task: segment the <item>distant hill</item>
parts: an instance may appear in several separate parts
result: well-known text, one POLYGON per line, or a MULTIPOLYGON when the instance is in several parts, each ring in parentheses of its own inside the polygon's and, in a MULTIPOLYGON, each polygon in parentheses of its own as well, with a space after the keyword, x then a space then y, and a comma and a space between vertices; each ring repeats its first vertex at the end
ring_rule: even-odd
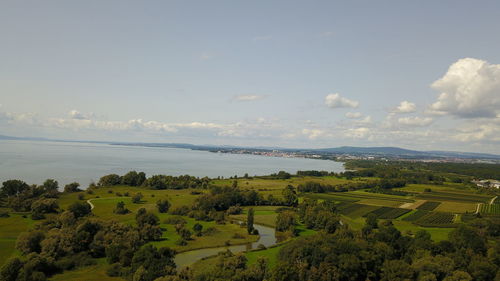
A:
POLYGON ((29 137, 16 137, 0 135, 0 140, 20 140, 43 141, 68 142, 91 143, 97 143, 115 145, 154 147, 165 147, 186 149, 210 151, 223 151, 230 152, 239 150, 258 151, 271 151, 276 150, 286 152, 292 152, 308 154, 323 154, 346 155, 358 155, 384 157, 384 156, 391 157, 430 159, 437 158, 483 159, 489 159, 500 160, 500 155, 482 153, 466 152, 444 151, 420 151, 407 149, 396 147, 363 147, 345 146, 329 148, 309 149, 280 148, 274 147, 249 147, 222 145, 197 145, 185 143, 153 143, 131 142, 117 142, 95 141, 73 140, 63 140, 29 137))

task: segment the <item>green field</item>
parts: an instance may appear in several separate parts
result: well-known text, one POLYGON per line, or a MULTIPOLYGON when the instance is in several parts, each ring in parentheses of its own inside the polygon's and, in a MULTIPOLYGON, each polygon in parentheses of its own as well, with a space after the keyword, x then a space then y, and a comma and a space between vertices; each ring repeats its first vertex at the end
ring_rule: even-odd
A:
POLYGON ((0 266, 6 260, 10 257, 19 255, 19 252, 15 248, 16 241, 19 234, 33 227, 34 221, 30 219, 30 215, 27 215, 25 219, 21 213, 10 213, 10 217, 0 217, 0 266))
POLYGON ((69 271, 65 271, 63 274, 59 274, 55 275, 48 280, 55 281, 68 281, 66 280, 85 281, 95 280, 104 281, 114 281, 123 280, 122 278, 116 277, 111 277, 106 274, 106 270, 109 266, 104 258, 102 258, 97 260, 97 264, 93 266, 89 266, 69 271))

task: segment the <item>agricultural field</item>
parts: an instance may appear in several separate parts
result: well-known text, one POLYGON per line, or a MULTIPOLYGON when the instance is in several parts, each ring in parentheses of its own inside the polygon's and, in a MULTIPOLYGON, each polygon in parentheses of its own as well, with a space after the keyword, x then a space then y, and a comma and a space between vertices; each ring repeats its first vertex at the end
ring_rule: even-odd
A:
POLYGON ((413 211, 409 214, 400 219, 404 220, 402 221, 407 221, 411 222, 416 221, 425 216, 430 213, 428 212, 430 211, 422 210, 417 210, 413 211))
POLYGON ((468 213, 475 212, 477 207, 477 203, 454 202, 452 202, 454 201, 442 201, 441 203, 434 211, 446 212, 459 213, 468 213))
POLYGON ((441 203, 439 202, 431 201, 427 201, 415 209, 422 210, 431 211, 437 208, 441 203))
POLYGON ((465 203, 482 203, 491 201, 491 196, 475 194, 462 192, 436 191, 429 192, 424 192, 416 195, 415 198, 433 201, 451 201, 465 203))
POLYGON ((377 216, 377 218, 382 219, 395 219, 411 211, 408 209, 397 208, 385 207, 381 207, 377 209, 366 214, 364 215, 366 216, 369 214, 373 214, 377 216))
POLYGON ((432 211, 415 221, 416 224, 423 226, 437 226, 435 227, 445 226, 443 227, 450 226, 454 221, 455 215, 452 213, 436 212, 432 212, 432 211))
POLYGON ((481 204, 480 211, 480 213, 495 215, 500 215, 500 204, 496 203, 494 204, 481 204))
POLYGON ((374 206, 355 203, 351 203, 349 204, 343 204, 345 205, 340 204, 337 208, 340 214, 354 218, 361 217, 367 214, 368 213, 373 211, 379 208, 380 207, 374 206))

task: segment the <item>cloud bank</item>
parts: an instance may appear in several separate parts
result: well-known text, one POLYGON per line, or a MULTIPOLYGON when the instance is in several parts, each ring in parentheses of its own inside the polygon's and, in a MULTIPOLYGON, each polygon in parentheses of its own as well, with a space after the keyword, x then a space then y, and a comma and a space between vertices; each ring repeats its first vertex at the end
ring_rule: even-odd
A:
POLYGON ((452 115, 461 118, 494 118, 500 115, 500 64, 491 64, 483 60, 471 58, 465 58, 459 60, 450 66, 448 70, 444 76, 433 83, 431 87, 440 92, 437 101, 430 106, 430 111, 436 114, 443 115, 452 115))

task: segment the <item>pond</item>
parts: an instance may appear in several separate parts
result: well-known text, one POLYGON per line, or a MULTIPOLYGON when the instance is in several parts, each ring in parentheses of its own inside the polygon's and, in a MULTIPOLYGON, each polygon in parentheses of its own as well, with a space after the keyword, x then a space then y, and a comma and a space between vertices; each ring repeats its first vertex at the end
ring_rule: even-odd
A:
POLYGON ((189 266, 193 264, 197 261, 203 258, 218 254, 220 252, 229 250, 233 253, 238 253, 248 251, 257 248, 261 244, 267 247, 274 246, 277 242, 275 235, 275 229, 270 227, 254 224, 254 228, 259 231, 259 240, 255 242, 246 244, 237 245, 220 247, 212 248, 207 248, 188 251, 177 254, 175 258, 175 262, 178 268, 189 266))

